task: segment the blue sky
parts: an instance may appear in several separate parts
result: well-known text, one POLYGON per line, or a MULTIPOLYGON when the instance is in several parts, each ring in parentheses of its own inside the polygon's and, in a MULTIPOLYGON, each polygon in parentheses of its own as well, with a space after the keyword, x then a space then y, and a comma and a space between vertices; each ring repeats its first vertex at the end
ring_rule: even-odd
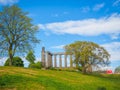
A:
POLYGON ((0 7, 7 5, 17 4, 17 5, 25 11, 29 12, 28 16, 32 18, 34 24, 39 26, 39 31, 40 31, 37 35, 37 36, 41 41, 41 43, 36 46, 35 49, 35 54, 37 59, 41 59, 40 58, 41 47, 44 46, 49 51, 55 52, 62 51, 63 51, 62 47, 65 45, 81 40, 84 41, 92 41, 102 46, 108 50, 110 52, 111 56, 110 61, 111 59, 111 67, 115 67, 120 65, 120 56, 119 58, 120 52, 120 0, 0 0, 0 7))

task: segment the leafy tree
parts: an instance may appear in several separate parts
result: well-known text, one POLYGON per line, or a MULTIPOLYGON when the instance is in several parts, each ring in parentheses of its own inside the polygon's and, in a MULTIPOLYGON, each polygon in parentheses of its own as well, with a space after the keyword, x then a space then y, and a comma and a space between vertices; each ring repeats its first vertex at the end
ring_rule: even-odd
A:
POLYGON ((28 14, 27 12, 23 12, 18 6, 14 5, 12 6, 7 6, 3 7, 1 11, 0 12, 0 52, 2 55, 6 55, 9 56, 10 60, 9 65, 12 65, 12 61, 15 54, 19 52, 20 54, 26 52, 28 52, 31 48, 32 50, 33 43, 38 43, 39 41, 35 36, 36 32, 37 34, 38 28, 31 23, 32 21, 32 19, 27 16, 28 14))
POLYGON ((35 64, 34 60, 35 62, 35 56, 33 52, 34 51, 29 51, 29 52, 26 57, 26 58, 28 61, 29 62, 30 62, 29 66, 27 67, 32 68, 36 68, 41 69, 42 65, 41 62, 36 62, 35 64))
POLYGON ((82 72, 84 73, 88 72, 92 72, 92 67, 97 67, 101 66, 105 65, 104 66, 109 64, 109 60, 110 54, 102 47, 97 44, 92 42, 82 41, 79 41, 75 42, 71 44, 65 46, 66 53, 69 54, 73 54, 74 60, 74 61, 76 64, 77 69, 80 65, 82 68, 82 72))
POLYGON ((119 66, 115 69, 115 73, 120 73, 120 66, 119 66))
MULTIPOLYGON (((23 67, 24 65, 22 59, 19 57, 13 57, 13 60, 12 65, 14 66, 23 67)), ((4 66, 9 66, 9 63, 10 59, 8 58, 5 63, 4 66)))
POLYGON ((29 64, 34 64, 35 58, 35 54, 34 56, 33 51, 29 51, 29 52, 26 57, 26 58, 28 61, 29 62, 31 63, 29 64))

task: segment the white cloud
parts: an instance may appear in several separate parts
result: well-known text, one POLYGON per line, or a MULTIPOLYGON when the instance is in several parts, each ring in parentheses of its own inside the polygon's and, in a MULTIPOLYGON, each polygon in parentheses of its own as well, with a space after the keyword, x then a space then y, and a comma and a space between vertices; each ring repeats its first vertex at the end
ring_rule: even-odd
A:
POLYGON ((82 7, 81 10, 84 14, 85 13, 91 10, 90 9, 87 5, 86 7, 82 7))
POLYGON ((112 43, 107 43, 100 46, 102 46, 109 52, 111 56, 110 59, 110 60, 114 61, 112 60, 120 60, 120 42, 110 42, 112 43))
POLYGON ((65 45, 57 45, 59 46, 54 46, 50 48, 59 49, 63 49, 65 45))
POLYGON ((93 10, 94 11, 98 11, 102 8, 103 8, 105 4, 103 3, 99 4, 96 4, 94 7, 90 8, 91 7, 87 6, 81 8, 81 12, 86 13, 93 10))
POLYGON ((116 0, 113 4, 113 6, 118 6, 120 4, 120 0, 116 0))
POLYGON ((18 2, 18 0, 0 0, 0 4, 5 5, 10 5, 18 2))
POLYGON ((93 11, 97 11, 104 7, 104 3, 100 3, 102 4, 98 4, 93 7, 93 11))
POLYGON ((119 34, 115 33, 117 34, 111 34, 111 39, 114 40, 119 38, 119 34))
POLYGON ((108 35, 116 34, 120 34, 120 15, 118 14, 114 14, 108 17, 104 17, 99 19, 93 19, 95 18, 91 19, 93 18, 83 20, 73 21, 58 22, 45 24, 40 24, 38 25, 40 29, 42 29, 46 31, 50 31, 57 34, 74 34, 86 36, 95 36, 105 34, 110 34, 108 35))

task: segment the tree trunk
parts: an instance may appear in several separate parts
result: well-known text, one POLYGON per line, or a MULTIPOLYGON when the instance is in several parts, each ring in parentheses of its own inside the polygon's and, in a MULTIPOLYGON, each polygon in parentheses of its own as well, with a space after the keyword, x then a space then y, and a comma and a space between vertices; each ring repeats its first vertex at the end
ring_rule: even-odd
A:
POLYGON ((76 68, 77 70, 79 66, 76 62, 76 68))
POLYGON ((85 75, 86 71, 86 67, 84 66, 82 66, 82 71, 85 75))
POLYGON ((9 66, 12 66, 13 56, 11 55, 9 55, 9 66))
POLYGON ((75 64, 76 62, 76 69, 80 68, 79 67, 79 64, 77 60, 76 60, 75 64))
POLYGON ((9 66, 12 66, 13 56, 12 48, 12 44, 10 44, 9 51, 9 66))

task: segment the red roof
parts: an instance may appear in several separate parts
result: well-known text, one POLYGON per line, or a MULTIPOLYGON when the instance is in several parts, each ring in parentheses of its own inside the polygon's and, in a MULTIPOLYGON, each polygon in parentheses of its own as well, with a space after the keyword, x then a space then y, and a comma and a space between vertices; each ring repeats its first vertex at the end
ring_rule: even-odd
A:
POLYGON ((108 74, 112 74, 113 73, 112 70, 107 70, 106 73, 108 74))

